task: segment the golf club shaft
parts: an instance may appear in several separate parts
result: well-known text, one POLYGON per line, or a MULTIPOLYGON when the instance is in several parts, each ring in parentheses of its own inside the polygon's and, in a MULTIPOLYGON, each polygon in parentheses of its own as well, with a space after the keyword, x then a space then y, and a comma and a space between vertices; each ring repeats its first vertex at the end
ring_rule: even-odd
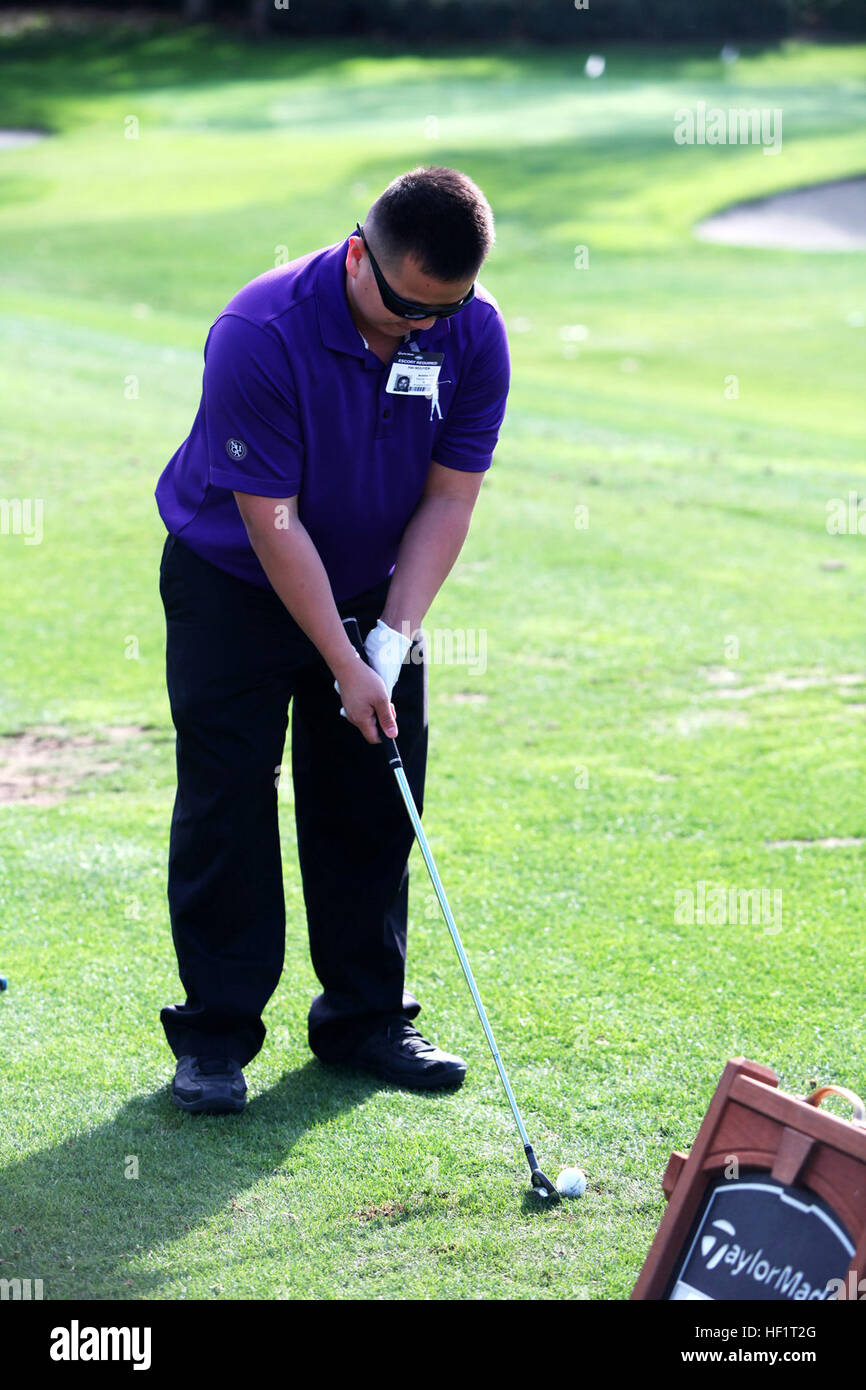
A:
POLYGON ((407 811, 412 822, 418 844, 425 861, 430 877, 468 985, 521 1138, 528 1156, 532 1149, 505 1070, 481 999, 426 838, 402 763, 393 768, 407 811))
MULTIPOLYGON (((454 945, 523 1144, 526 1157, 535 1182, 536 1175, 547 1184, 549 1191, 554 1191, 551 1184, 541 1174, 506 1073, 482 1002, 437 870, 405 772, 395 740, 385 736, 380 727, 380 733, 386 758, 395 774, 400 791, 454 945)), ((348 618, 343 621, 350 640, 363 660, 367 659, 357 620, 348 618)))

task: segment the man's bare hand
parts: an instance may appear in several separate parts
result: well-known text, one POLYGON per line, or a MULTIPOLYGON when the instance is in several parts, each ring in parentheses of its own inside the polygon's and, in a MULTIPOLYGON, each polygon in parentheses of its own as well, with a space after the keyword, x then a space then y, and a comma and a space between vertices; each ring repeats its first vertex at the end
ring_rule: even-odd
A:
POLYGON ((376 718, 387 737, 394 738, 397 734, 397 729, 394 708, 389 699, 387 690, 381 678, 358 656, 355 661, 350 661, 342 668, 338 677, 338 688, 346 718, 359 729, 368 743, 381 743, 376 718))

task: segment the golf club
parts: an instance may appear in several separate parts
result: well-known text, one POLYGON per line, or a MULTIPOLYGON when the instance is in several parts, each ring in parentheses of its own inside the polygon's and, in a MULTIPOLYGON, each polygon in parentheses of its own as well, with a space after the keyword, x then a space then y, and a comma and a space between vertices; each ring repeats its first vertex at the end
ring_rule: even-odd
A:
MULTIPOLYGON (((387 761, 394 772, 436 895, 451 936, 519 1132, 531 1173, 532 1188, 541 1196, 557 1199, 558 1193, 555 1186, 540 1168, 527 1133, 503 1064, 483 1005, 426 838, 395 740, 386 737, 380 727, 380 734, 387 761)), ((367 662, 366 652, 356 618, 347 618, 343 620, 349 639, 361 657, 367 662)))

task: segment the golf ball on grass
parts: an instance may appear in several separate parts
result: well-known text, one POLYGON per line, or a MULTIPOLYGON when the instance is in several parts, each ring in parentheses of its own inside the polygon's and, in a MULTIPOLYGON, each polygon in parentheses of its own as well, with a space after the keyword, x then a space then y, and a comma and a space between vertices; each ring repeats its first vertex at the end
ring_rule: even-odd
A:
POLYGON ((556 1181, 556 1188, 561 1196, 575 1198, 583 1195, 587 1186, 587 1179, 583 1171, 578 1168, 565 1168, 559 1174, 556 1181))

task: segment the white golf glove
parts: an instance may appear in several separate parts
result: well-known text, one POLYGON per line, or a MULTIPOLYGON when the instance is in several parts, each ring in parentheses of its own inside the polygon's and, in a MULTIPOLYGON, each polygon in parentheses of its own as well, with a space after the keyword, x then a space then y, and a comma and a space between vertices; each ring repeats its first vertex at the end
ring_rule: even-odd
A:
MULTIPOLYGON (((411 638, 391 628, 380 619, 365 639, 364 646, 368 661, 373 670, 380 676, 387 690, 389 701, 406 656, 411 646, 411 638)), ((339 694, 339 684, 335 679, 334 686, 339 694)), ((341 707, 340 714, 345 717, 345 710, 341 707)))
POLYGON ((406 656, 411 646, 411 638, 389 627, 380 618, 365 640, 364 646, 369 663, 385 684, 389 700, 406 656))

